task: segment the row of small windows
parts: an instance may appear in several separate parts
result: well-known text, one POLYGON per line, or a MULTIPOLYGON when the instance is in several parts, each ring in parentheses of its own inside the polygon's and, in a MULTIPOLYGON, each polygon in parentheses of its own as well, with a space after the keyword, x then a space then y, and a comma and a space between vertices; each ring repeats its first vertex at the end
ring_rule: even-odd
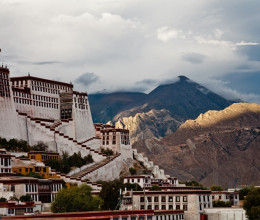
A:
POLYGON ((57 104, 42 102, 34 101, 26 99, 16 98, 15 96, 14 100, 16 103, 23 104, 33 105, 36 106, 49 108, 58 109, 59 107, 59 105, 57 104))
POLYGON ((175 204, 177 205, 150 205, 144 206, 146 205, 141 205, 140 208, 142 210, 147 209, 162 210, 180 210, 182 209, 186 211, 188 210, 188 206, 187 205, 183 205, 183 206, 179 204, 175 204))
MULTIPOLYGON (((160 202, 166 202, 166 196, 156 196, 150 197, 152 196, 148 196, 146 197, 140 197, 140 201, 141 203, 146 201, 150 202, 154 201, 152 202, 159 202, 160 199, 160 202)), ((183 202, 187 202, 187 196, 175 196, 175 202, 181 202, 181 199, 183 202)), ((168 202, 173 202, 174 200, 174 196, 168 196, 168 202)))
POLYGON ((9 92, 10 91, 9 86, 6 86, 0 85, 0 90, 4 91, 8 91, 9 92))
MULTIPOLYGON (((222 200, 222 196, 220 195, 218 196, 216 196, 216 199, 214 195, 213 197, 212 195, 212 199, 215 200, 215 199, 217 200, 222 200)), ((223 194, 223 198, 227 197, 225 198, 227 199, 231 198, 227 195, 225 197, 223 194)), ((238 195, 234 195, 234 199, 238 199, 238 195)), ((231 194, 231 196, 232 196, 232 195, 231 194)))
POLYGON ((51 190, 55 192, 59 191, 62 187, 62 184, 52 184, 51 186, 51 190))
POLYGON ((0 72, 0 78, 7 79, 8 79, 8 74, 0 72))
MULTIPOLYGON (((103 135, 102 142, 103 145, 109 145, 109 135, 103 135)), ((112 137, 112 145, 116 145, 116 138, 115 133, 112 137)))
POLYGON ((36 87, 32 86, 32 90, 37 91, 46 92, 54 94, 58 94, 59 93, 58 90, 53 89, 49 89, 42 87, 36 87))
POLYGON ((199 202, 210 202, 210 196, 209 195, 207 196, 203 195, 205 196, 199 196, 199 202))
POLYGON ((88 105, 84 105, 75 103, 75 108, 84 109, 88 109, 88 105))
POLYGON ((65 86, 54 84, 48 83, 37 81, 32 81, 32 85, 40 86, 50 88, 61 90, 65 90, 72 91, 72 88, 67 86, 65 86))
POLYGON ((6 92, 0 91, 0 96, 3 97, 10 97, 10 93, 8 92, 6 92))
POLYGON ((50 102, 58 103, 60 101, 58 100, 60 99, 51 97, 36 95, 32 95, 28 93, 18 92, 14 92, 14 96, 19 97, 27 98, 31 98, 31 97, 35 100, 45 101, 50 102))
POLYGON ((83 98, 78 98, 74 97, 74 102, 77 103, 75 102, 82 104, 86 103, 89 101, 87 99, 83 98))
POLYGON ((9 87, 9 81, 8 80, 4 80, 0 78, 0 84, 4 85, 8 85, 9 87))
POLYGON ((125 135, 121 135, 121 144, 127 145, 131 145, 130 144, 129 134, 128 133, 125 135))
POLYGON ((25 192, 37 192, 37 184, 26 184, 25 187, 25 192))
POLYGON ((11 166, 11 159, 9 158, 0 158, 1 164, 3 166, 11 166))
MULTIPOLYGON (((175 214, 173 215, 172 216, 172 220, 183 220, 184 219, 184 215, 182 214, 175 214)), ((156 220, 169 220, 170 219, 170 215, 165 215, 161 216, 156 216, 156 220)))
POLYGON ((205 204, 207 203, 203 204, 200 204, 200 211, 204 210, 202 209, 205 208, 211 208, 211 203, 205 204))
POLYGON ((11 173, 11 169, 5 168, 1 168, 0 171, 2 173, 11 173))

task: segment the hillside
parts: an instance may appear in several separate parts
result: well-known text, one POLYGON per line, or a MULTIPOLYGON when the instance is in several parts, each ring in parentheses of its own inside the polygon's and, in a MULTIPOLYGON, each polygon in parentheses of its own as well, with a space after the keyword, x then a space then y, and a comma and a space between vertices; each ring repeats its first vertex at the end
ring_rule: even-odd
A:
POLYGON ((160 140, 153 138, 139 141, 134 144, 134 148, 138 148, 138 152, 142 152, 151 160, 162 167, 170 175, 175 176, 181 180, 196 180, 208 186, 215 184, 232 187, 238 184, 259 184, 260 178, 260 149, 259 145, 260 141, 260 105, 244 103, 236 103, 221 111, 209 111, 201 115, 195 120, 189 120, 182 124, 178 130, 170 135, 160 140))
POLYGON ((106 94, 95 94, 89 95, 89 99, 94 122, 101 122, 105 123, 111 121, 121 128, 125 128, 130 130, 131 138, 132 141, 140 140, 143 137, 163 137, 176 130, 179 126, 182 123, 188 119, 194 119, 199 116, 200 113, 204 113, 209 110, 221 110, 233 103, 214 93, 184 76, 179 76, 176 82, 169 84, 159 86, 148 94, 140 93, 121 92, 106 94), (142 131, 142 136, 140 133, 142 131))

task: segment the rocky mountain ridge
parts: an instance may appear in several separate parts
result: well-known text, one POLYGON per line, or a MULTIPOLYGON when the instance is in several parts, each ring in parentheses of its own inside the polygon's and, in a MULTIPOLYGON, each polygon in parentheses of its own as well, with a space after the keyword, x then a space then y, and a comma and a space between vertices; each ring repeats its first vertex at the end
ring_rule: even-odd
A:
POLYGON ((131 138, 132 142, 139 140, 143 137, 163 137, 176 130, 180 124, 189 119, 195 119, 200 113, 204 113, 209 110, 221 110, 233 103, 232 101, 227 100, 204 87, 192 81, 184 76, 179 76, 175 82, 170 84, 160 85, 148 94, 140 93, 136 93, 122 92, 106 94, 97 94, 89 95, 89 98, 94 122, 101 122, 105 123, 111 121, 121 128, 125 128, 130 130, 131 138), (141 136, 139 131, 144 132, 141 136))
POLYGON ((258 184, 260 180, 260 120, 260 105, 244 103, 236 103, 221 111, 210 111, 200 115, 196 120, 189 120, 182 124, 178 130, 170 135, 159 140, 154 138, 147 139, 137 142, 132 146, 164 169, 170 175, 175 176, 181 180, 196 180, 208 186, 215 184, 231 187, 236 185, 253 184, 258 184))

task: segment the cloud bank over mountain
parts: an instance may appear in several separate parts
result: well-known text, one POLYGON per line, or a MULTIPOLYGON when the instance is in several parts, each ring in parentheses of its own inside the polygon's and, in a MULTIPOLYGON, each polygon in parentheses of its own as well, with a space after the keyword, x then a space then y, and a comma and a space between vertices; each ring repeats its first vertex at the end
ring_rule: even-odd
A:
MULTIPOLYGON (((201 0, 174 1, 168 0, 157 1, 117 0, 78 0, 77 2, 70 0, 45 1, 21 0, 0 0, 0 39, 2 51, 0 61, 8 64, 13 76, 18 76, 30 73, 35 76, 50 78, 59 78, 67 82, 76 82, 76 87, 83 89, 82 81, 77 81, 80 77, 85 76, 85 90, 93 92, 105 89, 109 91, 136 88, 143 91, 151 91, 159 82, 173 79, 179 75, 185 75, 194 80, 209 86, 215 85, 217 92, 225 91, 226 96, 234 95, 246 101, 260 103, 260 92, 251 80, 251 73, 260 73, 259 21, 260 17, 259 11, 260 2, 256 0, 249 1, 235 0, 228 1, 220 0, 207 1, 201 0), (84 75, 86 73, 93 73, 98 80, 93 80, 91 75, 84 75), (249 88, 240 91, 241 86, 249 88), (242 81, 233 80, 238 76, 242 81)), ((254 80, 259 80, 260 76, 256 74, 254 80)))

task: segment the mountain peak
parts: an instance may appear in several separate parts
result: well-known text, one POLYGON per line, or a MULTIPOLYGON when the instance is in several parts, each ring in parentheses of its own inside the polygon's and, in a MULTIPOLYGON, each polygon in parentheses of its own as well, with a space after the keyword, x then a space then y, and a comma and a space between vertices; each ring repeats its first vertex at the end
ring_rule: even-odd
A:
POLYGON ((188 77, 181 75, 177 77, 182 81, 185 81, 190 80, 188 77))

